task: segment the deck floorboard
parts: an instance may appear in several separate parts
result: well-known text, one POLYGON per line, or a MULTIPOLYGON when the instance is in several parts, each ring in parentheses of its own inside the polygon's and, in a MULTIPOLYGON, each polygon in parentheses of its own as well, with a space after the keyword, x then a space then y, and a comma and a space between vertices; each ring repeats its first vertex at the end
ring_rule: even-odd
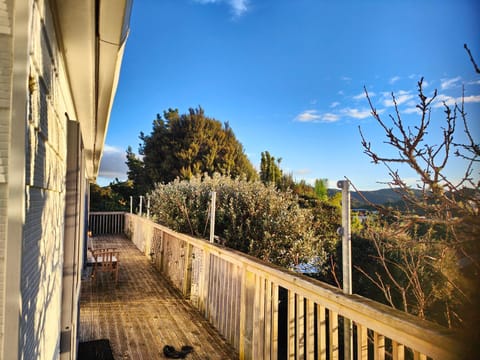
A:
POLYGON ((80 314, 79 341, 86 341, 104 339, 109 339, 115 360, 137 360, 164 359, 163 350, 164 345, 171 345, 178 349, 185 345, 193 346, 194 350, 186 359, 238 359, 238 354, 200 313, 194 308, 181 295, 150 263, 148 259, 126 237, 119 235, 93 237, 93 247, 115 247, 120 250, 119 263, 119 276, 117 285, 108 273, 102 274, 94 281, 86 276, 82 283, 80 314))

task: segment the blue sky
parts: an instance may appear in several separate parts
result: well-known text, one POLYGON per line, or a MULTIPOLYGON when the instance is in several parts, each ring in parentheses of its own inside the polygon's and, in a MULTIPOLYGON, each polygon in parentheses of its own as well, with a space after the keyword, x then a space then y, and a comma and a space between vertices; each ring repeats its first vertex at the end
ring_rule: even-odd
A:
MULTIPOLYGON (((451 103, 461 98, 465 86, 466 109, 478 142, 480 106, 480 76, 476 75, 463 47, 466 42, 480 63, 480 3, 474 0, 398 1, 245 0, 135 0, 133 6, 131 26, 99 176, 99 184, 106 184, 113 178, 126 179, 125 150, 129 145, 137 151, 140 132, 150 133, 153 119, 169 108, 177 108, 183 113, 192 107, 202 106, 207 115, 223 122, 228 121, 253 164, 259 166, 261 152, 267 150, 274 156, 282 158, 281 168, 298 179, 329 178, 331 187, 346 175, 360 189, 367 190, 386 187, 380 183, 389 179, 385 167, 372 164, 362 150, 358 126, 381 154, 391 154, 379 127, 372 118, 363 90, 365 85, 375 105, 385 119, 394 112, 389 94, 393 91, 396 95, 405 121, 412 122, 416 120, 417 82, 423 75, 426 95, 438 89, 438 99, 432 114, 432 128, 439 129, 444 120, 441 100, 451 103)), ((448 170, 450 178, 461 177, 464 165, 459 161, 453 161, 448 170)), ((440 142, 440 131, 432 129, 429 136, 432 143, 440 142)), ((400 168, 406 179, 415 182, 413 174, 400 168)), ((462 141, 461 128, 456 139, 462 141)))

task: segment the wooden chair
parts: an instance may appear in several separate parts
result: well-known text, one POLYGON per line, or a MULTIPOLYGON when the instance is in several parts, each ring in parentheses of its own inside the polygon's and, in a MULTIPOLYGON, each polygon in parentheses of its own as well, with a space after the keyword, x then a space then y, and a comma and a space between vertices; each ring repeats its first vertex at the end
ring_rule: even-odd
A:
POLYGON ((119 251, 114 248, 104 248, 102 249, 98 249, 92 250, 94 261, 92 275, 92 279, 96 281, 97 274, 103 272, 108 272, 114 275, 116 284, 118 280, 119 258, 119 251))

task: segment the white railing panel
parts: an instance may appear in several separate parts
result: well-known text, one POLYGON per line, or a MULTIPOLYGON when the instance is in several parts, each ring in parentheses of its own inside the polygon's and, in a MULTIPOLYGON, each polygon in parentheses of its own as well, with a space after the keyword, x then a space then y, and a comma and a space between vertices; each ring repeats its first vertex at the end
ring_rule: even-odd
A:
POLYGON ((91 231, 93 235, 116 234, 122 234, 124 231, 124 221, 125 217, 123 212, 89 212, 89 222, 88 227, 89 231, 91 231))
MULTIPOLYGON (((355 358, 363 360, 370 358, 381 359, 385 358, 404 359, 407 347, 417 359, 452 359, 461 358, 461 346, 452 333, 445 329, 362 297, 344 294, 337 288, 268 264, 238 252, 205 241, 181 234, 133 214, 125 214, 123 229, 141 251, 152 258, 152 263, 186 296, 191 298, 192 302, 238 351, 241 359, 277 359, 280 346, 286 346, 287 359, 305 358, 310 359, 338 359, 343 352, 343 343, 340 339, 339 322, 352 321, 355 329, 355 358), (280 288, 286 294, 284 312, 280 307, 280 288), (283 335, 285 344, 278 343, 283 335), (372 338, 369 345, 369 333, 372 338)), ((96 214, 92 222, 103 231, 116 231, 119 221, 111 217, 96 214)))

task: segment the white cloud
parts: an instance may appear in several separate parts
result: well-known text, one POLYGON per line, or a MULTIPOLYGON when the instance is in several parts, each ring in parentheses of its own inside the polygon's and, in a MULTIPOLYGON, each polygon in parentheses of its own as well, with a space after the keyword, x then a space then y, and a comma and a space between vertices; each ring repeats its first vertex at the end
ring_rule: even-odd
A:
POLYGON ((295 120, 299 122, 335 122, 339 120, 340 116, 336 114, 332 113, 325 113, 321 114, 316 110, 306 110, 295 117, 295 120))
POLYGON ((229 2, 235 14, 235 15, 239 16, 241 15, 248 10, 249 1, 247 0, 230 0, 229 2))
MULTIPOLYGON (((480 102, 480 95, 472 95, 468 96, 465 96, 463 99, 464 102, 467 103, 475 103, 480 102)), ((457 102, 460 103, 462 100, 462 98, 457 98, 457 102)))
POLYGON ((405 109, 401 112, 408 114, 417 113, 417 114, 421 114, 421 111, 416 107, 410 107, 405 109))
POLYGON ((443 103, 441 102, 448 102, 454 99, 453 98, 453 97, 446 95, 442 94, 438 94, 435 100, 437 102, 443 103))
POLYGON ((401 79, 400 76, 395 76, 391 78, 390 78, 389 82, 390 84, 394 84, 396 82, 401 79))
POLYGON ((351 77, 343 76, 342 75, 341 80, 346 81, 350 81, 353 79, 351 77))
POLYGON ((451 88, 456 86, 456 83, 461 80, 461 77, 459 75, 458 77, 447 79, 441 79, 441 89, 443 90, 451 88))
POLYGON ((244 14, 248 9, 249 4, 249 0, 193 0, 201 4, 210 4, 223 3, 227 3, 231 8, 231 9, 235 16, 240 16, 244 14))
POLYGON ((108 145, 109 144, 105 144, 104 147, 103 152, 104 150, 104 154, 107 153, 124 153, 124 151, 117 147, 108 145))
POLYGON ((447 105, 451 106, 457 104, 461 104, 462 102, 467 103, 480 103, 480 95, 472 95, 463 97, 457 97, 457 98, 446 95, 441 94, 436 97, 435 102, 433 106, 438 108, 439 107, 443 107, 445 102, 446 106, 447 105))
POLYGON ((99 171, 99 177, 110 179, 112 181, 116 178, 122 179, 126 179, 126 176, 128 168, 126 164, 126 155, 124 151, 116 147, 105 144, 102 158, 99 171))
MULTIPOLYGON (((359 93, 359 94, 352 97, 355 100, 359 100, 366 99, 366 95, 365 92, 361 92, 363 93, 359 93)), ((377 95, 376 94, 375 92, 370 92, 369 90, 368 94, 370 98, 371 96, 371 98, 377 95)))
POLYGON ((320 120, 321 117, 316 110, 307 110, 303 112, 295 117, 295 121, 296 120, 300 122, 314 122, 320 120))
POLYGON ((341 118, 336 114, 330 113, 326 113, 321 116, 321 120, 324 122, 335 122, 339 120, 341 118))
MULTIPOLYGON (((414 98, 414 95, 407 91, 401 90, 394 93, 397 104, 398 105, 409 102, 410 100, 414 98)), ((391 98, 391 94, 386 95, 386 92, 382 95, 384 96, 383 105, 387 107, 393 107, 394 105, 393 99, 391 98)))
POLYGON ((344 108, 346 109, 342 109, 342 114, 346 115, 345 116, 357 119, 363 119, 368 117, 371 116, 371 111, 367 109, 361 109, 361 110, 354 108, 344 108))
POLYGON ((330 108, 334 108, 338 106, 339 104, 340 106, 340 102, 336 101, 334 103, 333 101, 330 105, 330 108))
POLYGON ((309 174, 313 171, 311 169, 305 168, 306 169, 302 169, 294 170, 294 174, 299 175, 304 175, 309 174))

